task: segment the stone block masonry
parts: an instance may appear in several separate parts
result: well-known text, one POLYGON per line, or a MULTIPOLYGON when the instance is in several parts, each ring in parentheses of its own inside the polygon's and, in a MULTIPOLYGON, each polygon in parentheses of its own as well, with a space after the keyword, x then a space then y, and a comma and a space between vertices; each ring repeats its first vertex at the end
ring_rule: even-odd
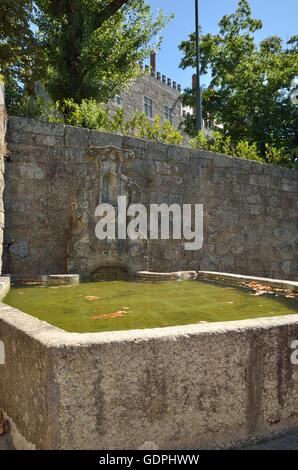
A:
POLYGON ((166 107, 171 110, 172 120, 172 124, 178 129, 184 120, 182 114, 181 89, 168 84, 168 81, 158 79, 154 76, 147 74, 138 78, 131 84, 129 88, 120 95, 120 102, 118 105, 116 100, 109 101, 108 108, 115 110, 118 109, 123 109, 125 119, 131 119, 136 111, 144 112, 144 98, 147 97, 152 101, 152 123, 156 114, 159 116, 162 123, 169 119, 165 114, 166 107))
POLYGON ((3 192, 4 190, 4 161, 7 150, 6 149, 5 138, 6 130, 7 116, 5 107, 4 90, 4 85, 0 83, 0 274, 2 270, 2 263, 3 241, 4 219, 3 192))
POLYGON ((74 273, 85 275, 96 274, 99 279, 101 270, 117 270, 170 272, 184 270, 215 271, 284 279, 298 280, 298 171, 226 156, 93 131, 17 117, 10 117, 7 139, 11 159, 6 164, 6 189, 5 194, 6 216, 5 240, 7 248, 4 254, 5 273, 20 275, 74 273), (201 250, 186 252, 180 240, 154 240, 137 244, 128 242, 106 246, 95 237, 95 209, 99 202, 103 162, 110 154, 113 158, 119 171, 142 190, 134 195, 135 200, 146 205, 153 203, 195 203, 204 205, 204 243, 201 250))

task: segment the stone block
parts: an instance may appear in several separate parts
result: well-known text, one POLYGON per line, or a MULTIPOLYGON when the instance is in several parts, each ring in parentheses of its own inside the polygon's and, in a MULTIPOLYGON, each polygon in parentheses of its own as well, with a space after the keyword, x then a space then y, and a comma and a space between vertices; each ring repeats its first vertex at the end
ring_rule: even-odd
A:
POLYGON ((123 142, 124 137, 120 135, 101 132, 90 130, 89 135, 88 146, 102 147, 109 146, 114 146, 120 148, 124 147, 123 142))
POLYGON ((89 145, 89 130, 84 128, 78 128, 70 126, 66 126, 65 129, 65 147, 82 148, 86 149, 89 145))
POLYGON ((8 122, 8 128, 9 132, 12 131, 14 135, 16 132, 25 133, 36 134, 40 134, 54 136, 59 136, 64 137, 65 126, 60 124, 50 123, 46 121, 23 117, 11 116, 8 122))
POLYGON ((216 155, 216 153, 213 159, 213 164, 215 168, 231 168, 233 165, 233 158, 229 157, 225 155, 216 155))

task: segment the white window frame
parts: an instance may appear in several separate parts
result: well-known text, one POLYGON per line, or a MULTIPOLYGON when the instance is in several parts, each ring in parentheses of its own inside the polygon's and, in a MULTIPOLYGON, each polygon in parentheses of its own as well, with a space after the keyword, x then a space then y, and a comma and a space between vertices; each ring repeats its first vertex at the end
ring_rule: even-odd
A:
POLYGON ((153 101, 150 97, 146 96, 144 96, 144 111, 146 115, 149 119, 152 119, 153 117, 153 101))
POLYGON ((173 109, 170 107, 166 105, 164 108, 165 110, 165 112, 164 112, 166 120, 169 120, 171 124, 173 124, 173 120, 174 118, 173 114, 173 109))

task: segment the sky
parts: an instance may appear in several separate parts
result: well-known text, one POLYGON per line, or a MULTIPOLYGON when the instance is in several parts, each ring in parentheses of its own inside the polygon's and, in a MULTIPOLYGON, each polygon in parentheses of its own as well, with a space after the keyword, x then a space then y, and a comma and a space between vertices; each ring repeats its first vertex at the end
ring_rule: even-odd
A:
MULTIPOLYGON (((157 58, 157 70, 181 84, 183 88, 187 87, 191 85, 191 77, 194 72, 191 68, 184 70, 180 69, 179 66, 182 54, 178 49, 179 44, 188 37, 189 33, 194 31, 194 10, 195 0, 146 0, 152 7, 153 12, 156 13, 158 9, 162 9, 167 14, 173 13, 175 16, 171 23, 167 25, 163 32, 163 42, 157 58)), ((261 19, 263 23, 263 29, 256 33, 256 40, 261 40, 265 37, 276 35, 280 36, 286 40, 292 36, 298 34, 298 0, 250 0, 253 16, 254 18, 261 19)), ((208 32, 213 34, 218 32, 218 21, 226 14, 230 14, 234 12, 239 0, 199 0, 200 18, 200 22, 203 34, 208 32)), ((208 75, 202 79, 202 84, 208 84, 208 75)))

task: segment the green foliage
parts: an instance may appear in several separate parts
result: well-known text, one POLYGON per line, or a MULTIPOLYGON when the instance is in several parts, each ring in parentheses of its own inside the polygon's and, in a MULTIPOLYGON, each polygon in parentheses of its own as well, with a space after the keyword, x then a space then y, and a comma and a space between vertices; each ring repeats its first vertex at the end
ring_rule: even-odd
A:
POLYGON ((109 116, 107 111, 104 107, 100 105, 94 100, 83 100, 81 104, 76 103, 73 99, 66 99, 61 102, 57 102, 57 106, 64 115, 66 123, 74 126, 83 127, 104 131, 107 129, 109 122, 109 116))
MULTIPOLYGON (((17 105, 18 114, 21 115, 32 118, 47 119, 49 118, 50 112, 48 105, 45 102, 43 98, 39 97, 37 98, 26 95, 20 96, 20 100, 17 105)), ((14 110, 12 107, 12 113, 14 110)))
POLYGON ((1 0, 0 19, 0 73, 3 77, 7 92, 7 105, 8 109, 16 104, 24 92, 33 95, 34 81, 40 77, 43 70, 45 58, 43 49, 39 45, 31 26, 34 21, 35 13, 34 2, 31 0, 1 0))
MULTIPOLYGON (((295 158, 289 159, 288 151, 283 148, 278 148, 271 146, 268 144, 266 144, 265 154, 266 160, 269 163, 273 164, 286 166, 290 166, 293 168, 298 169, 297 162, 295 162, 295 158), (289 161, 290 160, 291 164, 289 161)), ((294 155, 298 155, 298 151, 297 154, 295 151, 294 155)))
POLYGON ((206 136, 201 130, 195 138, 191 139, 189 142, 190 147, 194 149, 201 149, 224 154, 229 156, 262 162, 266 161, 266 162, 278 165, 285 165, 289 166, 289 162, 287 156, 287 154, 284 149, 278 149, 266 143, 265 158, 260 154, 256 143, 252 143, 246 140, 241 140, 235 143, 234 144, 229 136, 225 136, 220 132, 213 132, 210 136, 206 136))
MULTIPOLYGON (((65 121, 63 116, 57 106, 41 97, 30 96, 30 95, 20 92, 17 101, 11 101, 10 106, 10 111, 12 115, 22 116, 54 122, 64 123, 65 121)), ((7 102, 7 86, 5 92, 7 102)), ((17 96, 15 94, 14 98, 17 96)))
POLYGON ((200 149, 251 160, 264 161, 272 164, 289 166, 287 151, 266 144, 265 157, 260 154, 257 144, 244 140, 233 142, 230 136, 225 136, 222 132, 216 131, 206 135, 201 131, 193 139, 189 140, 168 121, 161 123, 158 114, 153 120, 149 120, 144 113, 135 112, 130 119, 125 119, 122 107, 112 111, 105 103, 100 103, 93 99, 85 99, 79 104, 72 99, 68 99, 58 102, 54 105, 40 97, 36 98, 24 95, 18 105, 18 114, 52 122, 63 123, 78 127, 82 127, 109 133, 114 133, 177 146, 184 144, 194 149, 200 149))
MULTIPOLYGON (((153 39, 158 36, 167 19, 161 11, 154 20, 150 7, 142 0, 117 1, 112 0, 1 0, 0 19, 0 74, 4 77, 7 93, 7 107, 9 111, 16 108, 23 95, 34 96, 34 85, 37 80, 42 80, 53 101, 70 98, 80 103, 84 98, 94 98, 104 102, 121 92, 131 80, 140 74, 139 61, 147 57, 154 46, 153 39)), ((160 38, 156 43, 157 48, 160 43, 160 38)))
POLYGON ((82 100, 80 105, 73 100, 69 99, 57 104, 58 109, 64 114, 65 122, 74 126, 85 127, 105 132, 118 133, 124 135, 151 140, 168 144, 179 145, 185 140, 183 136, 168 120, 161 125, 159 116, 155 116, 154 121, 150 121, 143 112, 135 112, 131 118, 126 121, 122 108, 112 112, 105 104, 100 104, 95 100, 82 100))
MULTIPOLYGON (((250 142, 246 140, 242 140, 238 142, 237 141, 234 152, 232 149, 231 153, 232 157, 233 155, 239 158, 244 158, 250 160, 263 161, 258 152, 258 149, 256 143, 250 143, 250 142)), ((269 145, 268 148, 270 148, 269 145)))
POLYGON ((152 40, 159 34, 167 19, 162 12, 158 13, 157 18, 153 19, 151 8, 142 0, 131 0, 103 23, 101 19, 101 11, 108 6, 108 0, 37 0, 37 4, 40 10, 38 18, 39 32, 39 39, 45 50, 49 61, 48 73, 44 81, 46 87, 54 101, 70 98, 79 104, 84 99, 92 98, 105 102, 123 90, 130 81, 140 74, 138 62, 149 56, 153 47, 152 40))
MULTIPOLYGON (((211 83, 203 92, 203 117, 209 126, 222 125, 224 135, 230 136, 233 142, 246 141, 251 144, 256 143, 259 155, 266 161, 281 158, 283 163, 293 164, 297 156, 298 136, 298 110, 290 101, 292 79, 298 75, 298 37, 291 38, 285 46, 279 37, 267 38, 257 45, 254 38, 254 32, 262 28, 262 22, 252 18, 248 0, 240 0, 236 13, 223 17, 219 24, 219 33, 215 35, 207 34, 202 36, 201 43, 202 75, 211 72, 211 83), (277 152, 268 154, 267 147, 276 148, 277 152)), ((182 42, 180 48, 184 53, 181 68, 195 67, 195 35, 191 34, 189 40, 182 42)), ((184 99, 185 104, 194 106, 194 94, 192 90, 187 90, 184 99)), ((187 118, 186 131, 191 135, 195 134, 194 118, 187 118)))

